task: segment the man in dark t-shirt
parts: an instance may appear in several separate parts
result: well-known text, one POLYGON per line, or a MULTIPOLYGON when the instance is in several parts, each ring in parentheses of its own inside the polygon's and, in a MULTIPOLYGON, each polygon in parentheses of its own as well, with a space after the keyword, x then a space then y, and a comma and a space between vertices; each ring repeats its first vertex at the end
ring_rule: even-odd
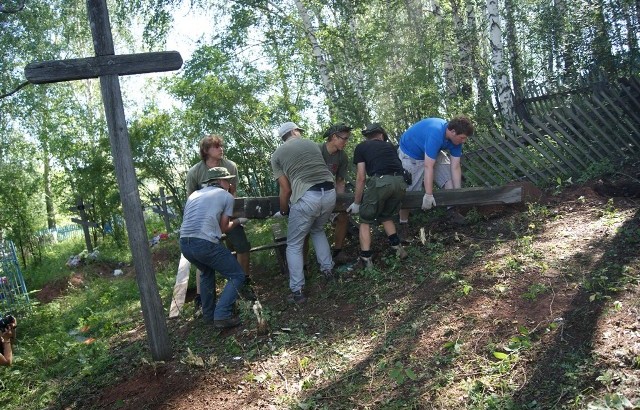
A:
POLYGON ((407 186, 404 180, 402 165, 396 153, 396 149, 388 140, 387 133, 379 123, 374 123, 365 128, 362 133, 367 139, 356 146, 353 161, 357 168, 356 184, 354 203, 349 206, 347 211, 353 213, 360 213, 360 245, 361 249, 360 260, 366 267, 373 267, 372 258, 370 224, 376 221, 382 223, 389 240, 389 244, 396 252, 397 256, 403 259, 408 256, 400 242, 393 219, 400 209, 401 202, 405 195, 407 186))

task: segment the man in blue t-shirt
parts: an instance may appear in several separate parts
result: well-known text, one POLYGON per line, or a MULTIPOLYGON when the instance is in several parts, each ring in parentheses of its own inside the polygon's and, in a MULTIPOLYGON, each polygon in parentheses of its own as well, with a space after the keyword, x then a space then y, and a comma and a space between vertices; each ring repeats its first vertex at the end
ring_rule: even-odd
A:
MULTIPOLYGON (((412 183, 406 190, 411 191, 419 191, 424 188, 425 194, 423 198, 422 209, 427 210, 437 205, 433 196, 433 187, 434 181, 439 188, 450 189, 460 188, 462 176, 461 165, 462 147, 467 138, 474 133, 474 125, 466 116, 457 116, 449 121, 439 118, 426 118, 414 124, 401 136, 398 154, 404 168, 412 174, 412 183)), ((409 210, 403 208, 400 212, 400 219, 401 231, 406 231, 409 214, 409 210)), ((403 235, 405 240, 407 235, 403 235)))

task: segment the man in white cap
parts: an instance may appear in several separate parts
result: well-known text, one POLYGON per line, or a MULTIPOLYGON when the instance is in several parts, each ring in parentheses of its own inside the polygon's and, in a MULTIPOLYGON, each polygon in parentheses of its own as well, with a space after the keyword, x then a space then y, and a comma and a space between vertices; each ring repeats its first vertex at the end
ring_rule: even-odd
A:
POLYGON ((230 231, 237 225, 247 221, 243 218, 231 220, 233 214, 234 198, 228 191, 230 187, 229 180, 235 177, 224 167, 210 168, 202 182, 205 187, 192 193, 189 197, 185 206, 183 221, 180 232, 180 246, 182 254, 201 271, 201 295, 203 319, 217 328, 223 329, 238 326, 241 322, 239 318, 233 315, 233 306, 240 290, 244 284, 245 274, 237 260, 225 246, 220 243, 222 234, 230 231), (227 281, 216 304, 215 274, 217 270, 227 281))
POLYGON ((286 122, 279 127, 278 136, 285 142, 272 154, 271 161, 274 177, 278 182, 280 190, 280 210, 274 217, 289 216, 287 235, 287 246, 286 255, 290 278, 289 284, 291 291, 287 301, 294 303, 302 303, 307 301, 302 289, 305 283, 304 270, 303 246, 306 235, 309 234, 313 243, 322 274, 328 280, 334 279, 331 250, 324 229, 335 206, 336 198, 334 179, 324 160, 319 145, 310 140, 301 138, 303 130, 292 122, 286 122))

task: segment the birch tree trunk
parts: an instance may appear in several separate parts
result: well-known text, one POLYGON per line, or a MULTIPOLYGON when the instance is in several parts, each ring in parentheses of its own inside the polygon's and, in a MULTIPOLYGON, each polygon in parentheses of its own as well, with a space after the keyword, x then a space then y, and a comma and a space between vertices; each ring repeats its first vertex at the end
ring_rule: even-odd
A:
POLYGON ((513 121, 513 102, 512 91, 505 65, 503 53, 502 32, 500 25, 500 16, 498 6, 498 0, 487 0, 487 11, 489 23, 489 39, 492 52, 491 58, 493 71, 493 79, 495 86, 496 97, 500 111, 506 121, 513 121))
POLYGON ((482 47, 478 47, 481 43, 480 38, 480 31, 478 27, 478 16, 483 15, 482 10, 478 10, 480 5, 473 0, 466 0, 466 12, 467 28, 469 32, 470 61, 473 78, 476 84, 477 88, 478 107, 484 110, 492 109, 491 98, 491 92, 487 80, 486 71, 483 67, 482 61, 486 61, 486 55, 482 47))
POLYGON ((324 52, 315 34, 315 29, 312 24, 308 11, 301 0, 294 0, 299 15, 303 23, 306 34, 312 48, 312 53, 315 59, 325 93, 329 101, 328 105, 330 114, 333 118, 333 111, 336 109, 332 107, 336 97, 334 84, 331 80, 324 52))
POLYGON ((515 12, 515 7, 514 0, 505 0, 505 15, 506 35, 507 45, 512 78, 513 89, 515 98, 514 105, 515 114, 522 120, 529 120, 530 116, 523 102, 524 98, 524 92, 522 85, 524 78, 524 73, 523 73, 520 53, 518 45, 518 38, 516 29, 515 12))

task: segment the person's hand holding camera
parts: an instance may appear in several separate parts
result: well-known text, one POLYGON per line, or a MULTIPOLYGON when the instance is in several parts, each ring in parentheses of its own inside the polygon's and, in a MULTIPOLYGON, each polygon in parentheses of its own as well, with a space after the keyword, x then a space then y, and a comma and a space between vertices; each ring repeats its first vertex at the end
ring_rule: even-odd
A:
POLYGON ((0 336, 2 343, 11 343, 14 337, 13 329, 11 328, 7 328, 0 336))

